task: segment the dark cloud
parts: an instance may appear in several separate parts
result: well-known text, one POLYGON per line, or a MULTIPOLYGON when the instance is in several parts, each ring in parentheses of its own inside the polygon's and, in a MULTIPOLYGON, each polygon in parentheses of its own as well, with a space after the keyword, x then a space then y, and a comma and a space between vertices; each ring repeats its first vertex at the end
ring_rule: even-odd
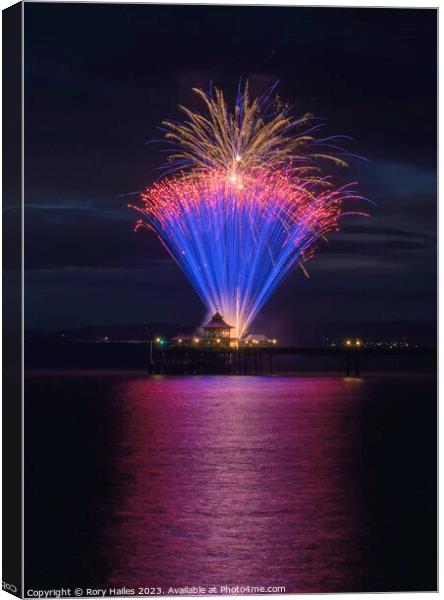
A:
POLYGON ((135 232, 134 227, 137 217, 136 212, 126 208, 116 214, 105 213, 95 210, 63 209, 45 210, 33 208, 28 208, 26 215, 25 227, 27 242, 25 249, 25 265, 27 269, 53 268, 55 266, 116 268, 114 267, 143 268, 148 261, 168 258, 167 253, 154 235, 147 234, 143 231, 135 232))
POLYGON ((348 225, 346 228, 346 233, 354 235, 376 236, 391 237, 418 238, 428 240, 436 240, 435 236, 431 234, 427 234, 419 232, 405 230, 392 227, 377 226, 377 225, 372 224, 370 225, 348 225))

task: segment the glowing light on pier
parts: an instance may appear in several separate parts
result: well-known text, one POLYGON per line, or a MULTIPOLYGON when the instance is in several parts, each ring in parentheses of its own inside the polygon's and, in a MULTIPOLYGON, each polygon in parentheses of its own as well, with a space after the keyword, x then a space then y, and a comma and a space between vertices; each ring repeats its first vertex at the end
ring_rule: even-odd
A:
POLYGON ((136 226, 154 230, 168 251, 182 268, 210 313, 220 310, 226 322, 234 326, 234 336, 241 338, 260 309, 293 268, 299 264, 307 275, 304 264, 313 254, 319 240, 332 230, 338 230, 338 221, 345 201, 360 198, 353 190, 353 184, 336 187, 320 165, 327 163, 345 166, 345 160, 321 150, 332 145, 333 138, 317 139, 313 135, 317 128, 309 114, 295 120, 289 113, 289 109, 270 93, 261 98, 251 101, 247 87, 238 97, 234 110, 230 114, 221 91, 215 90, 214 96, 195 89, 207 107, 207 116, 182 108, 187 118, 184 123, 163 122, 167 140, 175 145, 167 166, 175 174, 156 183, 141 195, 142 205, 135 207, 142 215, 136 226))

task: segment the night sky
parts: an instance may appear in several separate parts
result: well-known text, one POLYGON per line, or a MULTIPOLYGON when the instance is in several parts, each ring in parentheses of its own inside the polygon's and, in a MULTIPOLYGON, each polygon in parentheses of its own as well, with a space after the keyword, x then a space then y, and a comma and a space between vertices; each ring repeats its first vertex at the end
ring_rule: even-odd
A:
POLYGON ((28 330, 52 330, 82 326, 159 322, 200 324, 206 310, 184 276, 152 233, 132 231, 136 215, 125 206, 136 198, 121 195, 142 190, 157 178, 163 159, 162 146, 145 143, 160 136, 157 128, 163 118, 179 118, 178 103, 200 107, 190 89, 193 85, 208 89, 211 79, 231 95, 241 77, 249 80, 254 94, 263 92, 278 79, 280 94, 294 105, 295 113, 311 112, 327 119, 326 133, 348 134, 354 139, 349 148, 370 161, 353 161, 346 178, 360 181, 360 191, 375 202, 370 219, 352 217, 342 220, 342 233, 330 236, 330 245, 323 247, 308 265, 310 279, 296 269, 264 308, 251 330, 297 343, 316 342, 326 333, 404 336, 429 343, 433 337, 436 300, 436 11, 409 9, 350 9, 25 3, 25 92, 26 316, 28 330))

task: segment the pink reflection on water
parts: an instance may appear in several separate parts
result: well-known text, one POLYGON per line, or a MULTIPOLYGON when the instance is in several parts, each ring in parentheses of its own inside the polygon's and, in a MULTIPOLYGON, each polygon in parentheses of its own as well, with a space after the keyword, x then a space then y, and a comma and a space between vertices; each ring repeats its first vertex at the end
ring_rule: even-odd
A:
POLYGON ((361 380, 330 378, 221 377, 180 377, 127 380, 118 387, 120 428, 114 468, 120 491, 107 541, 112 569, 107 585, 121 587, 216 585, 285 585, 288 592, 362 591, 362 497, 359 455, 360 419, 356 397, 365 383, 361 380))

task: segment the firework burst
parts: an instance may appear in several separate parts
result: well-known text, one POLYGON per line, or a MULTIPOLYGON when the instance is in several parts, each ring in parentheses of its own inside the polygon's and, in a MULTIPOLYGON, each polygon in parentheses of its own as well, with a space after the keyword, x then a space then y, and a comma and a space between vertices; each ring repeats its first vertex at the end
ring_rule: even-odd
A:
POLYGON ((327 233, 338 228, 338 221, 345 201, 359 198, 350 185, 335 187, 331 178, 320 165, 326 162, 346 166, 344 159, 314 150, 316 146, 331 146, 331 140, 315 140, 311 114, 295 119, 279 99, 270 94, 251 101, 247 87, 239 95, 234 109, 230 112, 220 89, 211 95, 195 90, 205 103, 208 114, 202 115, 182 107, 186 117, 185 123, 164 122, 167 141, 175 145, 168 160, 171 170, 180 172, 157 183, 142 193, 142 205, 135 207, 142 215, 136 227, 147 227, 155 231, 164 245, 183 270, 209 311, 220 309, 228 322, 234 326, 236 337, 242 338, 259 310, 297 263, 306 271, 302 264, 311 258, 320 239, 325 239, 327 233))

